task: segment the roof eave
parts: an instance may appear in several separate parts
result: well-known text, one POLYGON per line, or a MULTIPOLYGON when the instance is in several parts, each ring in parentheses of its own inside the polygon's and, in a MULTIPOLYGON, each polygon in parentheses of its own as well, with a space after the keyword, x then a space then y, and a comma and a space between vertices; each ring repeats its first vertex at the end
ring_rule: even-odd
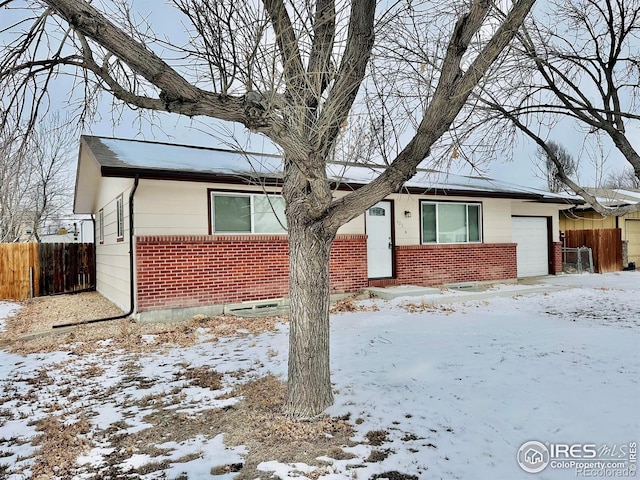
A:
POLYGON ((215 183, 225 183, 250 185, 259 183, 261 185, 282 185, 282 177, 274 175, 269 177, 250 173, 240 173, 236 174, 226 173, 206 172, 184 171, 148 168, 127 168, 103 165, 100 169, 103 177, 133 178, 137 177, 141 179, 154 180, 161 180, 184 181, 215 183))
MULTIPOLYGON (((103 177, 135 178, 156 180, 190 181, 212 183, 228 183, 240 185, 253 185, 258 184, 268 186, 282 186, 283 180, 282 175, 261 175, 254 173, 239 173, 235 174, 211 172, 180 171, 174 170, 147 168, 136 168, 116 166, 109 166, 101 165, 101 173, 103 177)), ((520 192, 481 191, 475 190, 450 188, 450 189, 409 186, 402 189, 400 193, 404 192, 417 195, 444 196, 461 196, 475 198, 495 198, 527 200, 541 203, 560 204, 580 204, 578 200, 545 197, 537 194, 520 192)), ((367 183, 331 181, 333 188, 349 191, 357 190, 367 183)))

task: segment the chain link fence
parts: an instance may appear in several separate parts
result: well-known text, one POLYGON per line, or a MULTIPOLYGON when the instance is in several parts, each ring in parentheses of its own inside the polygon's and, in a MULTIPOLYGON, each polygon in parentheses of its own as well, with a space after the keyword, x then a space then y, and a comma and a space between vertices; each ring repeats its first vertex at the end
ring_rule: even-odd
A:
POLYGON ((563 272, 568 273, 581 273, 586 272, 593 273, 594 271, 592 250, 588 247, 582 247, 574 248, 562 247, 562 254, 563 272))

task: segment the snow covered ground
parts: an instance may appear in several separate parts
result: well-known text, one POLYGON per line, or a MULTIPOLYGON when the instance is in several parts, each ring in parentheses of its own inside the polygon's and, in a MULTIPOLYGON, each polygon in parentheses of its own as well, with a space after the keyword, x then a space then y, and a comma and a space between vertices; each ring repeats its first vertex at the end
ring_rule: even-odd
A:
POLYGON ((5 319, 16 312, 18 310, 19 306, 15 304, 8 302, 4 302, 0 301, 0 332, 5 331, 5 319))
MULTIPOLYGON (((582 475, 635 476, 637 467, 629 453, 640 440, 640 271, 598 275, 573 275, 547 279, 547 283, 569 288, 550 293, 493 298, 481 301, 430 306, 429 299, 417 297, 363 302, 364 307, 374 303, 380 309, 333 315, 331 348, 335 403, 327 412, 335 416, 348 415, 356 431, 355 446, 344 448, 356 457, 342 460, 324 459, 331 465, 318 476, 322 479, 372 478, 384 472, 400 472, 407 478, 444 479, 566 479, 582 475), (549 465, 539 474, 526 473, 517 463, 518 450, 527 441, 537 441, 552 450, 559 445, 574 445, 573 457, 593 457, 615 459, 617 470, 581 470, 553 467, 568 454, 551 457, 549 465), (370 431, 385 431, 382 445, 371 445, 364 437, 370 431), (367 461, 376 450, 381 461, 367 461)), ((99 465, 114 448, 107 443, 95 443, 96 433, 117 426, 125 433, 144 431, 147 412, 132 401, 181 391, 175 407, 191 415, 237 402, 235 398, 213 398, 207 388, 188 386, 179 375, 186 368, 208 366, 221 373, 241 370, 259 376, 271 373, 285 377, 288 327, 284 324, 275 332, 221 340, 215 344, 204 340, 195 346, 146 355, 119 354, 110 350, 84 355, 57 352, 20 357, 0 350, 0 463, 8 480, 30 479, 37 420, 52 414, 52 403, 73 417, 87 411, 90 425, 82 435, 90 441, 77 461, 77 478, 101 478, 82 471, 82 465, 99 465), (50 380, 36 391, 29 386, 44 375, 50 380), (122 382, 134 365, 137 381, 122 382)), ((233 478, 233 474, 211 475, 212 466, 242 462, 245 447, 226 448, 222 435, 198 436, 179 443, 170 438, 157 445, 167 468, 125 478, 158 479, 233 478)), ((280 464, 266 457, 259 468, 283 478, 305 478, 302 471, 315 478, 312 466, 280 464)), ((122 457, 121 469, 132 469, 159 459, 133 452, 122 457)), ((0 318, 7 315, 12 305, 0 303, 0 318)), ((582 464, 585 458, 565 458, 582 464)))

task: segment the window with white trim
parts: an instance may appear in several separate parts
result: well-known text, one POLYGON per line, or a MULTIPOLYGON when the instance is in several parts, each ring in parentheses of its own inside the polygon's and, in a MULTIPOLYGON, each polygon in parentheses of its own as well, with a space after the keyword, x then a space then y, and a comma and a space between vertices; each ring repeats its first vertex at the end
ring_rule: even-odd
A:
POLYGON ((100 243, 104 243, 104 211, 105 210, 101 209, 98 214, 98 238, 100 243))
POLYGON ((462 203, 421 201, 421 231, 423 244, 442 243, 481 243, 482 215, 480 203, 462 203))
POLYGON ((281 195, 273 195, 242 193, 231 193, 211 192, 211 218, 212 233, 240 233, 273 234, 286 233, 285 201, 281 195))
POLYGON ((121 194, 116 201, 116 212, 117 234, 117 239, 124 239, 124 208, 123 197, 121 194))

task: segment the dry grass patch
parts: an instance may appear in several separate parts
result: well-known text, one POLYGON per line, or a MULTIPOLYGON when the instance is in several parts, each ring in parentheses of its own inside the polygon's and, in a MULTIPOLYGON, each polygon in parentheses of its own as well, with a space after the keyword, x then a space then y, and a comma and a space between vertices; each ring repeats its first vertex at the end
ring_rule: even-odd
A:
POLYGON ((42 433, 31 442, 35 445, 41 446, 35 458, 35 462, 31 470, 33 479, 44 479, 53 478, 52 473, 58 478, 72 478, 76 457, 83 452, 90 443, 85 435, 91 431, 91 425, 84 415, 80 414, 79 418, 75 422, 64 421, 56 416, 50 416, 36 422, 36 430, 42 433))
POLYGON ((351 297, 347 297, 337 301, 331 305, 330 310, 331 314, 354 312, 379 311, 379 308, 375 305, 365 306, 357 303, 355 298, 351 297))
POLYGON ((446 304, 438 305, 427 302, 423 301, 419 303, 413 303, 411 302, 402 304, 401 307, 409 313, 437 312, 447 314, 451 314, 456 312, 455 308, 450 305, 444 305, 446 304))
POLYGON ((284 463, 294 463, 301 462, 310 465, 323 466, 315 459, 320 456, 337 457, 345 454, 341 447, 353 445, 349 439, 353 433, 351 425, 346 421, 325 416, 310 422, 296 422, 287 418, 282 412, 286 388, 285 383, 273 376, 269 376, 241 385, 235 391, 245 399, 224 413, 223 431, 227 433, 224 441, 230 445, 245 445, 249 451, 244 466, 237 479, 252 479, 263 476, 265 472, 258 472, 256 468, 258 464, 266 459, 274 460, 284 463))
POLYGON ((52 330, 53 326, 58 324, 80 322, 93 319, 120 315, 124 312, 97 292, 85 292, 76 294, 41 297, 26 300, 18 303, 21 307, 13 317, 7 323, 7 335, 14 338, 21 335, 52 330))
POLYGON ((384 479, 389 480, 418 480, 418 476, 414 475, 407 474, 396 471, 383 472, 385 473, 376 474, 371 477, 372 480, 384 479))
POLYGON ((381 450, 373 449, 370 454, 365 460, 365 462, 374 463, 383 462, 391 453, 395 453, 392 450, 386 449, 381 450))
POLYGON ((202 331, 211 335, 214 341, 219 337, 223 337, 262 333, 275 330, 278 324, 287 322, 287 316, 256 318, 243 318, 223 315, 211 317, 197 315, 190 320, 170 323, 150 323, 140 324, 128 319, 113 320, 101 323, 82 323, 90 320, 121 315, 121 310, 96 292, 86 292, 77 294, 41 297, 19 302, 21 308, 6 321, 5 331, 0 333, 0 346, 14 353, 23 354, 47 352, 58 350, 72 351, 79 354, 104 350, 105 341, 109 341, 109 349, 113 351, 120 349, 129 352, 147 352, 172 346, 190 346, 197 342, 202 331), (78 322, 78 326, 53 329, 54 325, 78 322))
MULTIPOLYGON (((243 397, 238 403, 224 408, 192 413, 188 413, 166 408, 167 402, 152 405, 153 411, 142 419, 152 427, 132 434, 122 433, 128 427, 123 423, 116 428, 96 433, 94 441, 107 443, 115 449, 105 457, 105 467, 85 467, 85 473, 117 476, 122 474, 119 465, 134 454, 146 454, 152 457, 161 457, 137 469, 136 474, 148 473, 164 469, 168 466, 162 456, 169 452, 159 450, 157 446, 169 441, 180 443, 199 436, 212 438, 221 433, 225 434, 225 443, 230 446, 245 446, 248 451, 244 464, 211 465, 213 474, 237 473, 236 478, 242 480, 268 477, 265 473, 257 470, 257 465, 266 460, 274 460, 285 463, 301 462, 321 468, 327 465, 315 459, 320 456, 341 459, 354 458, 351 454, 344 452, 341 447, 351 445, 352 428, 346 420, 324 417, 312 422, 294 422, 282 414, 286 385, 274 376, 268 376, 237 386, 233 392, 223 397, 243 397)), ((138 405, 147 409, 150 405, 138 399, 138 405)), ((199 374, 193 374, 197 379, 199 374)))
POLYGON ((251 318, 239 317, 231 315, 223 315, 212 317, 208 317, 201 315, 197 315, 188 322, 192 326, 206 329, 209 334, 222 337, 235 336, 250 334, 257 334, 275 331, 278 325, 288 322, 288 316, 284 315, 269 317, 259 317, 251 318))
POLYGON ((95 432, 93 437, 94 443, 104 443, 114 450, 105 455, 103 464, 97 465, 84 465, 80 471, 91 478, 138 478, 134 475, 142 475, 167 469, 171 463, 186 462, 198 458, 197 454, 187 455, 177 460, 170 460, 165 457, 171 453, 171 449, 157 447, 167 441, 182 443, 199 435, 214 436, 218 434, 217 428, 219 413, 215 411, 208 411, 195 415, 164 408, 168 402, 164 402, 160 399, 152 406, 146 399, 141 399, 137 405, 142 408, 153 408, 154 412, 144 417, 143 421, 153 426, 135 433, 125 432, 131 426, 124 420, 110 426, 107 430, 95 432), (122 464, 134 455, 148 455, 152 460, 138 467, 133 471, 123 471, 122 464))
POLYGON ((183 379, 189 381, 192 385, 213 390, 219 390, 223 387, 221 382, 223 375, 205 366, 197 367, 190 368, 182 372, 175 374, 178 380, 183 379))
POLYGON ((45 368, 41 368, 41 369, 37 371, 35 375, 26 379, 25 382, 29 385, 34 386, 43 387, 54 384, 54 378, 50 377, 45 368))
POLYGON ((386 430, 374 430, 368 432, 365 436, 371 445, 376 446, 380 446, 387 441, 387 437, 388 433, 386 430))
POLYGON ((61 331, 51 331, 47 334, 38 336, 33 338, 17 339, 8 347, 12 353, 25 354, 58 351, 68 351, 78 354, 93 353, 107 349, 112 353, 116 354, 124 352, 133 353, 146 353, 156 350, 161 350, 173 346, 190 346, 196 343, 197 337, 194 330, 189 328, 185 323, 167 324, 139 324, 129 319, 122 319, 96 324, 85 324, 61 331))
POLYGON ((218 466, 211 469, 211 475, 225 475, 231 473, 235 473, 241 471, 244 466, 242 463, 233 463, 233 464, 218 466))

